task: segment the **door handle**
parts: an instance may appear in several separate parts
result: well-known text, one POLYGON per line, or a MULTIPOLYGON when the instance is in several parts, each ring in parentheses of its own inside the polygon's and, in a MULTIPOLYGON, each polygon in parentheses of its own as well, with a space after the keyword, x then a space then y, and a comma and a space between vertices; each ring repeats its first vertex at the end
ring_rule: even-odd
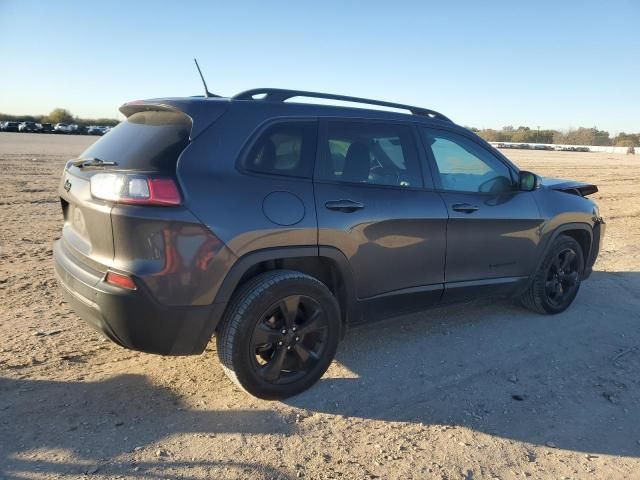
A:
POLYGON ((459 204, 455 204, 451 206, 454 211, 466 213, 472 213, 478 210, 480 208, 476 206, 466 203, 463 203, 459 204))
POLYGON ((325 207, 330 210, 334 210, 349 213, 353 212, 360 209, 364 209, 364 204, 350 200, 341 199, 343 200, 330 200, 325 203, 325 207))

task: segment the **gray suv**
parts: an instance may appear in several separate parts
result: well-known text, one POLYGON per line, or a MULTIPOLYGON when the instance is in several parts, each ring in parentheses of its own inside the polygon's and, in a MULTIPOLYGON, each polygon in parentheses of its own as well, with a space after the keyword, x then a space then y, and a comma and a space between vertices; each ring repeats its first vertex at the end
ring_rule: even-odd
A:
POLYGON ((353 97, 277 89, 256 89, 230 97, 169 98, 130 102, 120 108, 127 119, 65 166, 59 189, 64 223, 60 240, 54 246, 55 268, 60 285, 75 312, 118 344, 131 349, 167 355, 200 354, 214 335, 220 360, 228 376, 249 393, 267 399, 284 398, 307 389, 325 373, 348 326, 436 305, 487 296, 516 297, 530 310, 553 315, 568 308, 595 263, 605 226, 596 205, 585 196, 597 191, 595 185, 542 178, 520 169, 479 137, 434 110, 353 97), (319 98, 394 108, 408 113, 359 108, 286 102, 293 97, 319 98))

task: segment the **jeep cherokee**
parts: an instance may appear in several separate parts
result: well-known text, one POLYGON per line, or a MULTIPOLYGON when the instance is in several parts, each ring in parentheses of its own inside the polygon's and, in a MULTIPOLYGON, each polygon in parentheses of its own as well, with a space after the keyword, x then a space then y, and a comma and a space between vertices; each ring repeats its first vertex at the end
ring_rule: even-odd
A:
POLYGON ((68 302, 78 315, 122 347, 166 355, 200 354, 214 335, 222 366, 231 379, 248 392, 264 399, 284 398, 307 389, 325 373, 348 326, 441 304, 487 296, 516 297, 530 310, 548 314, 562 312, 573 302, 582 280, 590 276, 605 227, 596 205, 585 196, 598 191, 594 184, 541 178, 520 169, 478 136, 430 109, 354 97, 278 89, 255 89, 230 98, 210 97, 171 98, 128 102, 120 109, 127 119, 65 166, 59 190, 64 222, 61 238, 54 245, 55 272, 68 302), (288 102, 297 96, 389 107, 397 111, 288 102))

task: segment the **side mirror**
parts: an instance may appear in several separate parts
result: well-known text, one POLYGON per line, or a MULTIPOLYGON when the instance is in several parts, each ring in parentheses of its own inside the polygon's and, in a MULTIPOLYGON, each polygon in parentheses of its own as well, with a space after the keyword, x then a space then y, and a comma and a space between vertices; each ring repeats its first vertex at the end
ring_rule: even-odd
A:
POLYGON ((539 187, 538 180, 538 176, 532 172, 526 171, 519 171, 519 191, 532 191, 539 187))

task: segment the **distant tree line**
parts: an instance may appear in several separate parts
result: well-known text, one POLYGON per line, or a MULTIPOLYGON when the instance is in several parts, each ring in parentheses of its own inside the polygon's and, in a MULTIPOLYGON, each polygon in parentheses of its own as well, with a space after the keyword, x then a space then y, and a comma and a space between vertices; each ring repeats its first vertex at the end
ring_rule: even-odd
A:
POLYGON ((54 124, 59 123, 76 124, 80 126, 98 125, 109 126, 114 126, 118 124, 119 120, 111 118, 105 118, 87 119, 78 117, 71 114, 68 110, 61 108, 56 108, 47 115, 13 115, 0 113, 0 121, 16 121, 21 122, 26 121, 30 121, 38 123, 49 123, 54 124))
MULTIPOLYGON (((520 126, 516 129, 512 126, 506 126, 500 130, 469 128, 487 141, 496 142, 531 143, 606 146, 640 147, 640 133, 628 134, 623 132, 612 138, 608 131, 582 127, 563 132, 558 130, 543 129, 520 126)), ((80 126, 98 125, 113 126, 118 124, 119 120, 111 118, 84 119, 73 115, 68 110, 61 108, 56 108, 47 115, 12 115, 0 113, 0 121, 32 121, 38 123, 61 123, 76 124, 80 126)))
POLYGON ((516 129, 512 126, 507 126, 499 130, 470 128, 487 141, 496 142, 531 143, 557 144, 580 145, 607 146, 640 147, 640 133, 633 134, 621 133, 612 138, 608 131, 582 127, 563 132, 558 130, 542 129, 520 126, 516 129))

